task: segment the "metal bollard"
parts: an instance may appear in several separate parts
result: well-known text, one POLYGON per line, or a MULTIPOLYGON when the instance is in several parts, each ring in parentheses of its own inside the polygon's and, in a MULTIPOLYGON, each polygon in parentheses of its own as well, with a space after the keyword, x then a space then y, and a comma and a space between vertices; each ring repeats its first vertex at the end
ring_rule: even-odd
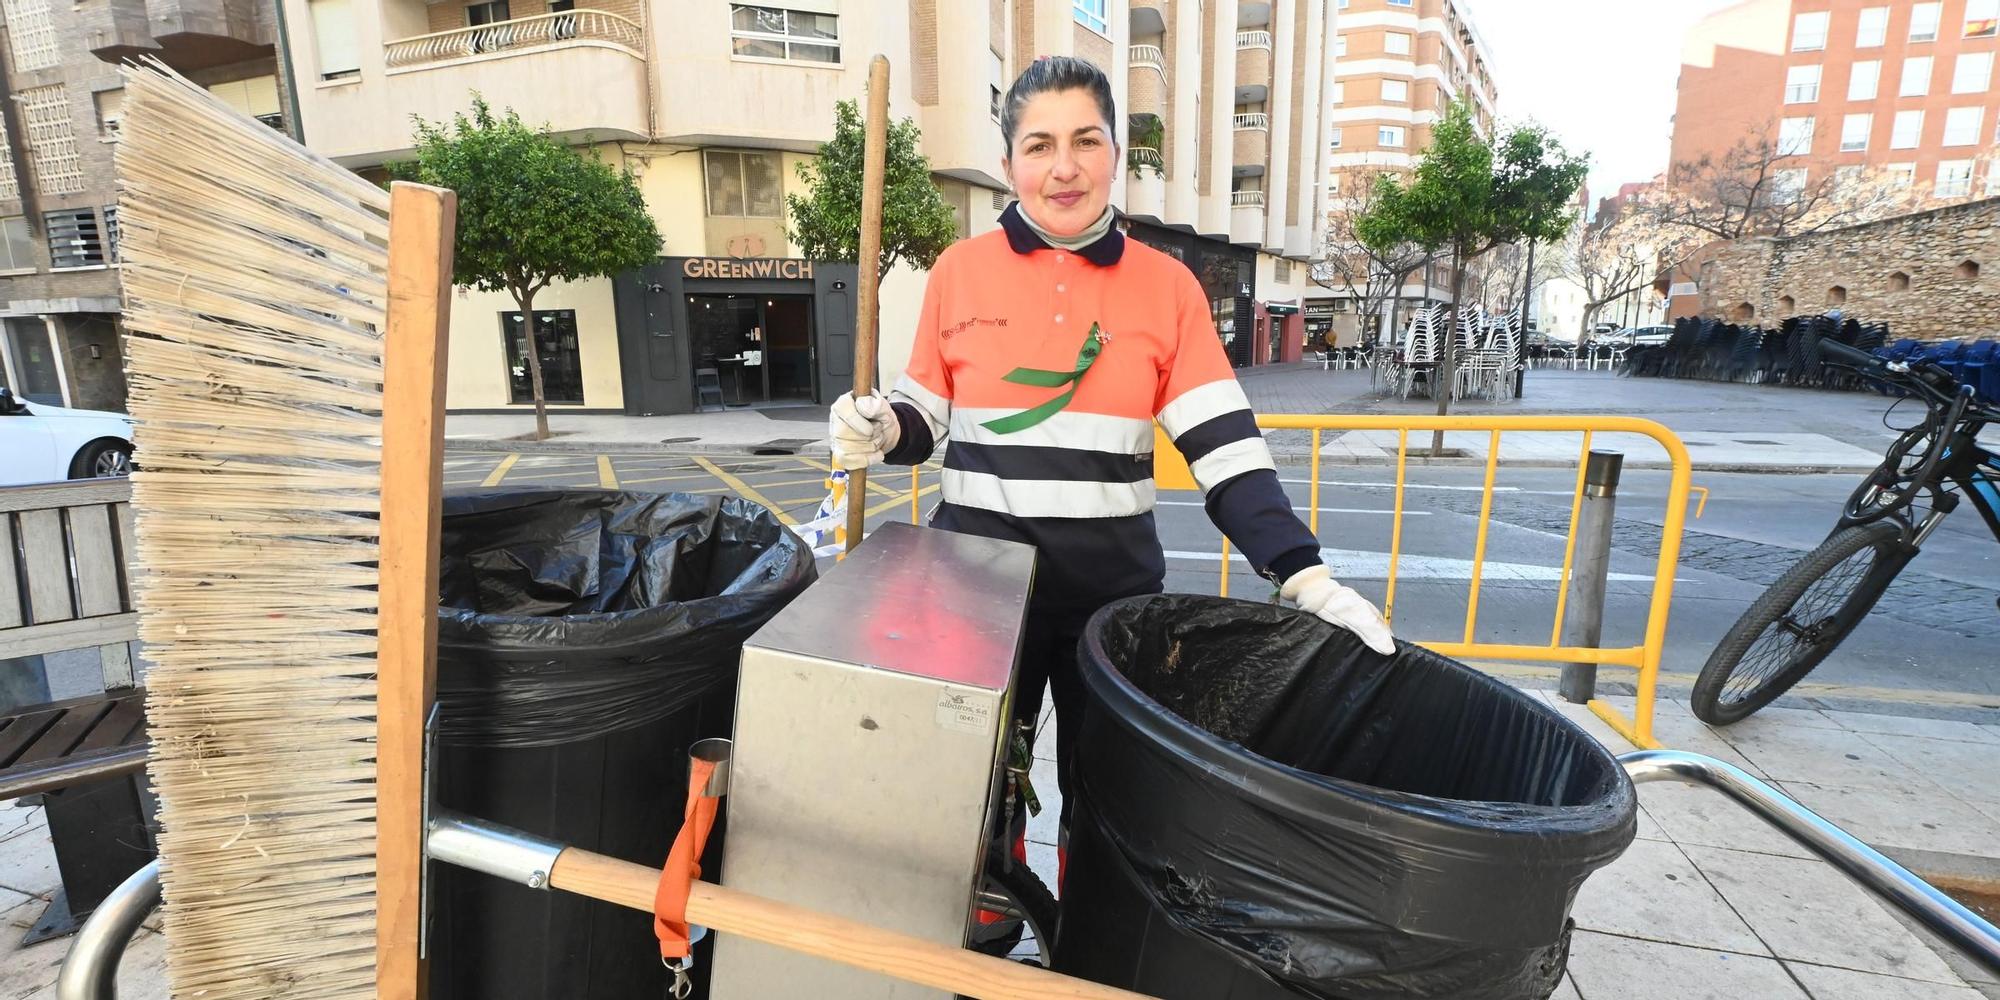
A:
MULTIPOLYGON (((1566 618, 1562 644, 1569 647, 1596 648, 1601 644, 1605 597, 1608 580, 1617 488, 1622 468, 1623 453, 1603 450, 1591 450, 1586 464, 1584 492, 1577 522, 1576 547, 1566 601, 1566 618)), ((1569 663, 1562 667, 1559 692, 1566 701, 1582 704, 1595 698, 1597 665, 1593 663, 1569 663)))

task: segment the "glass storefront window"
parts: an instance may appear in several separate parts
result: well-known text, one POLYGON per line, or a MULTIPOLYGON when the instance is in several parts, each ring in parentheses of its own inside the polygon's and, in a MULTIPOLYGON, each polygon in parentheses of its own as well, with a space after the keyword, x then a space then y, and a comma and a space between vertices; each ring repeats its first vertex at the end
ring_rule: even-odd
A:
MULTIPOLYGON (((536 310, 535 343, 541 366, 545 401, 552 404, 581 404, 585 401, 582 386, 579 343, 574 310, 536 310)), ((506 344, 510 403, 533 403, 532 381, 521 312, 509 312, 500 314, 506 344)))

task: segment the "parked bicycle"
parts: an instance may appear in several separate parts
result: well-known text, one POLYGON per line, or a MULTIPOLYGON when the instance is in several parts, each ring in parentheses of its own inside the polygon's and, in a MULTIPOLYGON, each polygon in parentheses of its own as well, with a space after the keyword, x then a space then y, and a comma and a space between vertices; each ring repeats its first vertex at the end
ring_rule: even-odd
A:
POLYGON ((1826 540, 1782 575, 1728 631, 1701 671, 1692 694, 1692 711, 1706 723, 1725 726, 1748 717, 1796 685, 1852 632, 1947 515, 1968 499, 2000 542, 2000 457, 1980 447, 1975 438, 1984 427, 2000 421, 2000 407, 1976 397, 1973 386, 1960 383, 1949 370, 1930 362, 1890 362, 1829 339, 1819 344, 1824 361, 1853 368, 1863 376, 1923 402, 1928 410, 1922 422, 1901 434, 1881 463, 1848 498, 1840 521, 1826 540))

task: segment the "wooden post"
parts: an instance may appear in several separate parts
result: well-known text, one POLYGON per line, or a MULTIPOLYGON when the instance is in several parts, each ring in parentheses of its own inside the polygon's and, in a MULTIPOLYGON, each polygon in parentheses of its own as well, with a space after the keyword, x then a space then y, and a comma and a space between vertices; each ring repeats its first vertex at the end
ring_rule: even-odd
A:
POLYGON ((377 758, 377 997, 381 1000, 420 1000, 427 992, 419 952, 424 864, 422 818, 426 717, 434 700, 445 390, 456 195, 450 190, 397 182, 391 192, 383 423, 378 631, 377 758))
MULTIPOLYGON (((879 310, 879 266, 884 195, 889 76, 889 63, 884 55, 876 54, 870 63, 864 145, 863 186, 857 262, 857 306, 853 395, 858 399, 875 390, 879 310)), ((850 470, 846 548, 850 551, 862 541, 867 507, 867 469, 850 470)))

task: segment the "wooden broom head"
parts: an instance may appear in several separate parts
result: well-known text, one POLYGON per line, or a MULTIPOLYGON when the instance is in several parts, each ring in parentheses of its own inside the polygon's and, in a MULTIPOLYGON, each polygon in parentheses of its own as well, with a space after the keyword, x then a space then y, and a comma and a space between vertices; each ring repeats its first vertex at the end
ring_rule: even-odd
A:
POLYGON ((373 997, 375 949, 375 636, 389 194, 229 107, 156 63, 125 67, 125 115, 117 154, 130 406, 141 470, 132 477, 139 567, 133 583, 147 658, 152 781, 160 801, 160 841, 172 995, 179 1000, 290 1000, 373 997))

